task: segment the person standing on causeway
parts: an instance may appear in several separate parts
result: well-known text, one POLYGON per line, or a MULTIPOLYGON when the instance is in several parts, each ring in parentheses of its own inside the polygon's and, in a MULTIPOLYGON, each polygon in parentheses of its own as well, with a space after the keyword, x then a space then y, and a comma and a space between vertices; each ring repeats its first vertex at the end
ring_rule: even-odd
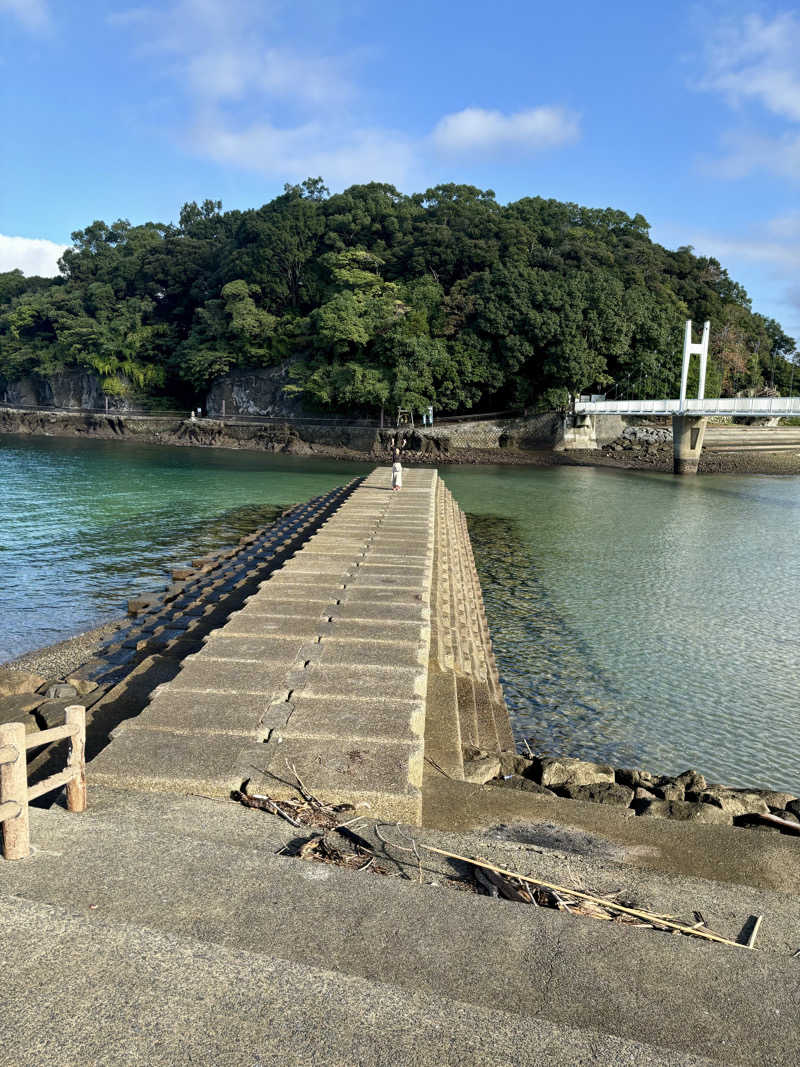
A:
POLYGON ((398 455, 397 454, 392 465, 392 491, 399 491, 402 486, 402 466, 398 455))

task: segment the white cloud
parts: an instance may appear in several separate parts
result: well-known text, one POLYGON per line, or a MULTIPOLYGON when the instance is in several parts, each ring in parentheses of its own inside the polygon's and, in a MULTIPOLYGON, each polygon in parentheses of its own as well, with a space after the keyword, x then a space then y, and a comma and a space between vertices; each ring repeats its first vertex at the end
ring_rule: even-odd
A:
POLYGON ((749 126, 723 133, 720 140, 725 152, 719 159, 702 161, 703 169, 720 177, 734 179, 745 177, 756 171, 764 171, 791 179, 800 178, 800 61, 800 17, 793 12, 782 12, 769 19, 757 14, 750 14, 741 19, 727 18, 710 27, 703 62, 706 73, 697 83, 697 88, 722 94, 730 105, 745 116, 749 126), (751 116, 747 110, 747 104, 757 105, 757 109, 751 116), (763 130, 765 118, 771 123, 769 133, 763 130), (754 129, 753 119, 759 123, 754 129))
POLYGON ((0 12, 7 11, 18 19, 25 28, 33 32, 39 32, 49 29, 51 22, 50 12, 46 0, 0 0, 0 12))
POLYGON ((715 159, 705 158, 700 161, 704 172, 724 178, 734 179, 743 178, 754 172, 763 171, 791 179, 800 178, 800 132, 789 131, 780 135, 774 136, 752 131, 728 131, 719 138, 725 153, 715 159))
POLYGON ((733 104, 738 104, 747 99, 755 99, 771 113, 800 122, 800 65, 797 60, 800 49, 800 19, 792 12, 783 12, 768 20, 757 14, 748 15, 740 21, 728 19, 718 24, 707 48, 708 72, 701 82, 702 87, 725 93, 733 104))
POLYGON ((579 135, 579 121, 577 116, 563 108, 542 106, 508 114, 493 109, 469 108, 444 116, 437 124, 431 136, 435 147, 445 153, 491 152, 500 149, 513 149, 525 151, 535 151, 559 147, 576 140, 579 135))
POLYGON ((354 129, 332 128, 318 121, 313 121, 291 128, 282 129, 265 122, 252 125, 242 130, 233 130, 218 122, 212 121, 201 125, 195 130, 195 142, 202 152, 219 162, 229 163, 270 176, 279 178, 321 175, 333 184, 345 185, 366 179, 399 184, 412 167, 415 155, 413 145, 405 139, 377 129, 354 129))
POLYGON ((38 275, 48 277, 59 275, 57 261, 70 245, 61 245, 46 239, 32 239, 15 236, 0 235, 0 272, 5 272, 20 268, 26 276, 38 275))
POLYGON ((158 77, 171 77, 183 92, 190 116, 186 129, 175 129, 175 137, 197 155, 287 181, 320 174, 334 186, 365 180, 384 180, 398 185, 413 174, 417 178, 432 171, 431 158, 435 153, 490 151, 502 148, 522 152, 558 147, 578 137, 578 117, 559 107, 538 107, 508 115, 492 110, 470 108, 444 117, 429 136, 412 137, 383 127, 370 116, 370 96, 356 83, 353 56, 329 54, 315 49, 287 21, 285 0, 171 0, 160 6, 140 7, 110 16, 110 21, 138 43, 139 54, 156 67, 158 77))

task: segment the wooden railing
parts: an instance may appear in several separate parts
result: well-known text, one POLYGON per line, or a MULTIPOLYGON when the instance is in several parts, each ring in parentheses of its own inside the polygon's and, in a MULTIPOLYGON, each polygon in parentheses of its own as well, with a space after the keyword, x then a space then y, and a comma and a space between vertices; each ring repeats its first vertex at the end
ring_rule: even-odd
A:
POLYGON ((86 811, 85 740, 85 707, 73 704, 65 709, 65 725, 27 735, 24 723, 0 724, 0 827, 2 831, 2 856, 9 861, 30 856, 29 802, 43 795, 66 785, 67 810, 74 812, 86 811), (27 751, 68 738, 71 742, 66 769, 29 787, 27 777, 27 751))

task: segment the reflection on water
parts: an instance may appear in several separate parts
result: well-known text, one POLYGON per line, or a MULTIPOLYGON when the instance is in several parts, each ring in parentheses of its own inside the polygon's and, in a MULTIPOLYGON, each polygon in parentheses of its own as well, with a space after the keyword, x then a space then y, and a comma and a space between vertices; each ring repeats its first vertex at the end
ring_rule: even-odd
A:
POLYGON ((440 472, 468 516, 501 677, 518 736, 533 736, 541 749, 675 773, 694 765, 712 779, 740 785, 764 785, 800 793, 800 673, 796 651, 800 648, 800 537, 800 479, 755 476, 687 478, 583 468, 450 468, 440 472))
POLYGON ((621 765, 635 763, 638 757, 636 747, 624 736, 615 736, 622 709, 622 697, 602 665, 593 660, 592 649, 578 631, 574 629, 549 598, 535 561, 518 535, 517 521, 493 516, 470 516, 469 529, 477 557, 486 608, 506 699, 513 716, 516 733, 525 737, 534 750, 562 754, 575 751, 577 739, 591 737, 592 757, 621 765))

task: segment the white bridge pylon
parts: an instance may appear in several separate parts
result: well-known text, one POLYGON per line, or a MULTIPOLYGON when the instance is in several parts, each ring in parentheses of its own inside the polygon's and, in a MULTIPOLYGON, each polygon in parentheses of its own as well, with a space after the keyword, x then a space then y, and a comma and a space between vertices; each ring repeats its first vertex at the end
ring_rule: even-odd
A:
POLYGON ((691 356, 695 354, 700 356, 698 400, 703 400, 704 396, 709 338, 710 334, 710 320, 704 322, 702 337, 700 344, 692 344, 692 320, 687 320, 685 326, 680 393, 681 410, 685 407, 687 389, 688 375, 691 356))

